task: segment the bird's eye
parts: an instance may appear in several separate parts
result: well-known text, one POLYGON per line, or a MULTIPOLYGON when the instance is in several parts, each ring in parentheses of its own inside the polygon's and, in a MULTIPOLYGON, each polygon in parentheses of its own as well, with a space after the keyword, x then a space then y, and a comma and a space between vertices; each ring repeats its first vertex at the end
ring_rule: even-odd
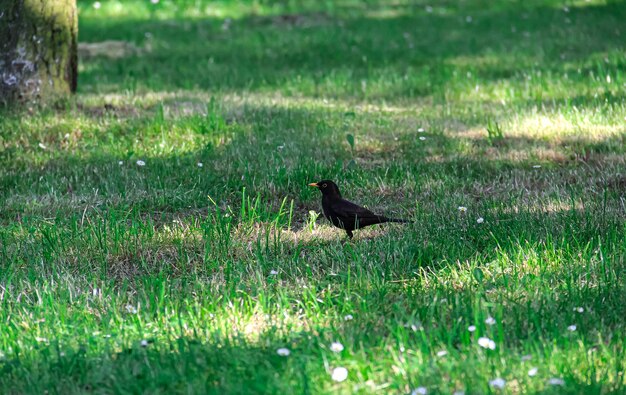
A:
POLYGON ((326 188, 327 186, 327 185, 325 182, 322 186, 322 188, 326 188))

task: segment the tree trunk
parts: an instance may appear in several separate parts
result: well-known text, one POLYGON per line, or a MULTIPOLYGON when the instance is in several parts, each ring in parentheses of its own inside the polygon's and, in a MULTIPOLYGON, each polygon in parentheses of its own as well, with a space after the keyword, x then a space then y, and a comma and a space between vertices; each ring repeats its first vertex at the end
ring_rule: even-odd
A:
POLYGON ((77 89, 77 23, 78 19, 76 0, 0 0, 0 103, 9 104, 17 102, 36 101, 45 101, 65 96, 77 89))

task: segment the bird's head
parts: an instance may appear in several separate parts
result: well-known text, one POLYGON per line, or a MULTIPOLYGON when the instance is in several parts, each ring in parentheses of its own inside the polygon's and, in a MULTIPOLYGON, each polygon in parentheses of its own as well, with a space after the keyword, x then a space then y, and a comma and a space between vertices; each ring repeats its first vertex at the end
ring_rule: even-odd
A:
POLYGON ((311 183, 307 185, 318 188, 322 193, 323 195, 328 196, 334 196, 341 197, 341 195, 338 187, 333 181, 327 180, 323 180, 316 183, 311 183))

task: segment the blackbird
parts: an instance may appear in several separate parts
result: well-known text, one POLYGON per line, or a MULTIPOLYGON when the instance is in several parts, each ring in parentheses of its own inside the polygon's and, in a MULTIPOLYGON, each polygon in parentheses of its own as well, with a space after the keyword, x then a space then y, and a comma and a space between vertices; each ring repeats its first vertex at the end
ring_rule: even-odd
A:
POLYGON ((338 187, 333 181, 327 180, 323 180, 316 183, 308 184, 309 186, 318 188, 322 194, 322 205, 324 216, 335 226, 345 230, 349 238, 353 238, 353 230, 362 228, 371 225, 389 222, 406 223, 410 223, 411 221, 402 219, 390 218, 381 215, 377 215, 365 208, 344 199, 342 197, 338 187))

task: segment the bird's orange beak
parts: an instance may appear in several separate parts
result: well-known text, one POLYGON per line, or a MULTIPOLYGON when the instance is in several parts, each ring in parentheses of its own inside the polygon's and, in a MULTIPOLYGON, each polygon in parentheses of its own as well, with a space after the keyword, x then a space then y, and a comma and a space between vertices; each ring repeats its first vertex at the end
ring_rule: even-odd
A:
POLYGON ((317 183, 312 183, 308 184, 308 186, 315 187, 319 187, 317 183))

